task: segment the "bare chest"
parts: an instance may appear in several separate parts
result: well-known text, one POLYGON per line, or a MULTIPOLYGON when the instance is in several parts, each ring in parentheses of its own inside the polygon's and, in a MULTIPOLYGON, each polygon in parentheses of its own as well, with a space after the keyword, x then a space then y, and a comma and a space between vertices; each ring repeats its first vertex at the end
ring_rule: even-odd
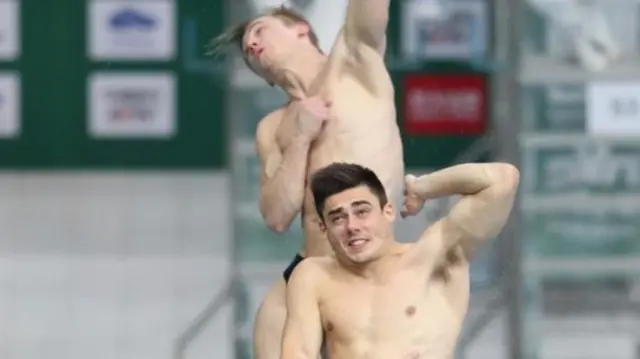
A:
POLYGON ((331 93, 332 109, 332 116, 311 149, 309 160, 309 166, 312 171, 335 161, 348 161, 371 167, 376 167, 376 161, 382 158, 392 160, 401 160, 401 142, 400 135, 396 121, 396 113, 393 98, 376 98, 357 85, 345 81, 343 85, 331 93))
MULTIPOLYGON (((401 142, 399 130, 396 121, 396 111, 393 97, 383 98, 375 96, 368 92, 354 80, 346 78, 329 82, 317 90, 318 95, 331 102, 331 115, 320 135, 314 142, 309 155, 309 169, 317 169, 335 161, 352 161, 367 165, 367 159, 376 156, 385 150, 391 154, 401 155, 401 142)), ((282 122, 276 134, 278 143, 281 148, 286 148, 291 142, 294 131, 295 121, 282 122)))
POLYGON ((418 351, 422 352, 429 351, 448 350, 457 338, 460 329, 463 313, 457 313, 439 289, 409 276, 400 276, 395 280, 382 286, 376 286, 345 284, 339 284, 328 293, 340 293, 334 297, 328 298, 322 303, 321 312, 325 330, 329 338, 343 345, 357 349, 359 347, 371 350, 376 348, 381 350, 391 347, 403 352, 418 351))

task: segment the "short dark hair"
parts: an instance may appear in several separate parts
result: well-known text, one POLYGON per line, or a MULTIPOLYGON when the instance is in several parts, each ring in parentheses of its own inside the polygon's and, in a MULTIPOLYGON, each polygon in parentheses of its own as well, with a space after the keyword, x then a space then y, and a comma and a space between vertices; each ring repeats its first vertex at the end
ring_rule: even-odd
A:
POLYGON ((311 178, 311 189, 315 203, 316 210, 320 218, 323 219, 323 210, 327 198, 331 196, 352 188, 363 186, 368 187, 371 191, 379 200, 381 207, 385 206, 388 201, 387 195, 384 187, 377 175, 370 169, 357 164, 343 163, 333 163, 314 173, 311 178))

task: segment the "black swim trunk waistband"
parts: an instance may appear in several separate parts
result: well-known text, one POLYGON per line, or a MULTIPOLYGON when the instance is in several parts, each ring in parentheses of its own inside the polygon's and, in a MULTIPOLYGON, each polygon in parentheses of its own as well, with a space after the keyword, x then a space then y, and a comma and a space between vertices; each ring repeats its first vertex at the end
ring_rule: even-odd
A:
POLYGON ((297 254, 296 254, 296 255, 292 261, 288 266, 283 273, 283 277, 287 283, 293 272, 299 263, 300 263, 306 258, 297 254))

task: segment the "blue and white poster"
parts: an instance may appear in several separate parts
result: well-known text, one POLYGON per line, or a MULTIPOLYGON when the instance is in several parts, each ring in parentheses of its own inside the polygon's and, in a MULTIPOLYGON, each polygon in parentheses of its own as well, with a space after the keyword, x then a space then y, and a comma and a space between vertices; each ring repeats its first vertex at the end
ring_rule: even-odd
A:
POLYGON ((90 3, 88 17, 88 43, 89 55, 92 60, 102 61, 115 60, 173 60, 176 51, 175 20, 175 3, 169 0, 135 1, 94 0, 90 3))
POLYGON ((403 4, 402 33, 402 48, 403 56, 416 59, 428 59, 474 60, 485 56, 487 47, 488 29, 488 7, 485 0, 464 0, 456 1, 434 0, 408 0, 403 4))

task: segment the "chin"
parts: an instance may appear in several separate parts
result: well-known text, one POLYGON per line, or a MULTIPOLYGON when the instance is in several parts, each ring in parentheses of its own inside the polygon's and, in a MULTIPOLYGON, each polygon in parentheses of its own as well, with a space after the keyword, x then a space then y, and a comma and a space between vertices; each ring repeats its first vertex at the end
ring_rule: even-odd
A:
POLYGON ((364 264, 371 261, 375 259, 376 249, 371 246, 368 246, 357 252, 346 252, 347 256, 352 262, 360 264, 364 264))
POLYGON ((372 261, 374 259, 370 256, 357 255, 355 256, 351 256, 349 257, 352 262, 356 264, 366 264, 372 261))

